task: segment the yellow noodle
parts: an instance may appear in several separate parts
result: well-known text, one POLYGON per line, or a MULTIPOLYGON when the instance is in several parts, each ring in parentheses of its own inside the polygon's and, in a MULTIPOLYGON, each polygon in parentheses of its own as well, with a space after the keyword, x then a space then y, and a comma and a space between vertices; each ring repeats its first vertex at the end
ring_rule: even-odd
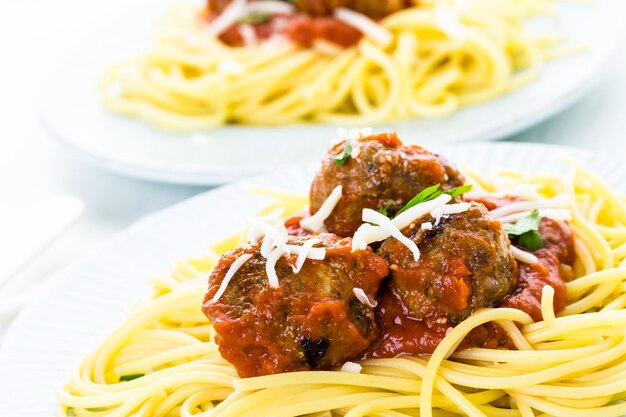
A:
POLYGON ((475 0, 467 7, 458 8, 451 0, 440 0, 436 2, 422 2, 417 6, 391 14, 379 23, 392 34, 392 43, 382 46, 365 37, 357 45, 346 48, 301 48, 289 43, 267 42, 245 47, 230 47, 207 34, 207 22, 191 4, 181 4, 171 10, 159 27, 151 49, 143 55, 114 65, 101 78, 101 92, 105 106, 112 112, 135 117, 169 130, 190 131, 232 123, 253 124, 284 124, 302 122, 326 122, 365 125, 387 121, 420 117, 427 118, 447 116, 464 106, 492 99, 529 83, 539 75, 547 57, 560 55, 554 48, 557 37, 532 39, 524 27, 525 18, 550 13, 551 0, 475 0), (446 26, 439 14, 445 8, 463 31, 457 33, 446 26))

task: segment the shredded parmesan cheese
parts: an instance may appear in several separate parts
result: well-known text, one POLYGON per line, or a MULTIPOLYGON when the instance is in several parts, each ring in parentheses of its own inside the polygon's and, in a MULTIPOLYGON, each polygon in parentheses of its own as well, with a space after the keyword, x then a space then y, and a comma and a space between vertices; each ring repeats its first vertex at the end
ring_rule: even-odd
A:
POLYGON ((272 15, 275 14, 291 14, 296 11, 295 7, 291 4, 287 2, 283 1, 271 0, 257 0, 249 3, 246 7, 246 12, 249 13, 251 12, 256 13, 264 13, 272 15))
POLYGON ((317 232, 322 228, 326 219, 332 212, 342 196, 342 186, 340 185, 335 188, 324 202, 320 208, 313 216, 304 219, 300 221, 300 226, 304 229, 311 232, 317 232))
MULTIPOLYGON (((555 220, 568 221, 572 219, 572 215, 570 210, 566 209, 540 209, 538 211, 540 217, 544 218, 549 218, 555 220)), ((530 211, 521 212, 515 213, 498 218, 498 221, 504 224, 507 223, 515 223, 521 219, 528 216, 533 212, 530 211)))
MULTIPOLYGON (((512 197, 518 197, 527 200, 540 200, 544 198, 538 193, 536 185, 530 184, 519 184, 514 186, 502 188, 493 192, 488 192, 482 189, 474 189, 466 194, 465 192, 465 197, 470 200, 477 199, 483 197, 503 198, 512 197)), ((476 188, 476 185, 473 186, 476 188)))
POLYGON ((278 277, 275 270, 276 264, 281 257, 287 253, 280 248, 275 248, 266 259, 266 272, 270 288, 278 288, 279 284, 278 277))
MULTIPOLYGON (((398 215, 391 221, 396 228, 401 230, 409 225, 416 220, 436 209, 443 206, 449 202, 452 197, 446 194, 444 194, 432 200, 421 203, 414 206, 398 215)), ((365 250, 370 243, 381 241, 391 236, 387 229, 365 223, 361 225, 353 237, 353 243, 352 250, 365 250)))
POLYGON ((300 247, 290 245, 290 248, 293 252, 298 254, 296 264, 293 268, 294 273, 299 273, 305 262, 307 258, 321 260, 325 258, 325 249, 317 248, 313 248, 314 245, 320 243, 319 239, 312 238, 308 240, 300 247))
POLYGON ((260 253, 266 260, 266 272, 269 284, 271 288, 279 288, 279 283, 275 268, 278 261, 282 256, 294 254, 299 256, 296 261, 296 265, 292 267, 295 273, 299 272, 307 259, 321 260, 325 259, 326 251, 324 248, 314 248, 313 246, 321 241, 315 238, 305 241, 302 246, 288 244, 289 235, 283 221, 279 218, 280 212, 276 212, 265 216, 250 219, 247 235, 249 242, 256 244, 261 240, 260 253))
POLYGON ((397 226, 386 216, 380 213, 370 209, 363 209, 362 216, 363 221, 375 223, 387 233, 399 241, 409 249, 413 255, 415 262, 419 260, 420 256, 420 252, 417 244, 403 234, 397 226))
MULTIPOLYGON (((227 29, 241 20, 245 16, 251 13, 265 13, 270 15, 283 14, 291 14, 295 12, 295 7, 287 2, 272 0, 259 0, 248 3, 247 0, 233 0, 224 9, 210 24, 207 30, 212 36, 217 37, 224 33, 227 29)), ((245 33, 242 25, 241 34, 246 45, 249 46, 250 36, 250 32, 245 33)), ((253 37, 256 39, 256 33, 253 37)))
POLYGON ((362 288, 353 288, 353 293, 356 297, 361 303, 370 307, 370 308, 374 308, 379 304, 375 301, 372 301, 367 295, 362 288))
POLYGON ((437 226, 440 224, 441 219, 443 216, 443 211, 442 207, 438 207, 430 212, 431 216, 435 219, 435 221, 434 225, 437 226))
POLYGON ((537 257, 533 254, 522 250, 512 245, 511 246, 511 252, 515 258, 517 260, 524 263, 529 264, 535 264, 539 263, 539 261, 537 257))
POLYGON ((442 207, 442 211, 443 215, 459 214, 468 211, 470 207, 470 203, 458 203, 456 204, 449 204, 442 207))
POLYGON ((436 208, 443 206, 449 202, 453 198, 447 194, 443 194, 432 200, 418 204, 403 212, 393 219, 394 224, 400 229, 402 229, 412 223, 412 222, 430 212, 436 208))
POLYGON ((252 243, 257 243, 260 238, 264 236, 265 238, 269 237, 271 240, 271 244, 280 247, 286 253, 291 253, 286 242, 288 236, 283 223, 279 222, 272 224, 264 222, 260 219, 253 219, 255 218, 249 220, 250 226, 248 233, 248 240, 252 243))
POLYGON ((243 254, 234 261, 231 265, 220 285, 218 290, 209 302, 205 304, 205 306, 218 301, 224 293, 229 283, 232 278, 236 273, 252 256, 252 254, 243 254))
POLYGON ((232 0, 224 9, 210 24, 207 29, 207 30, 211 36, 218 37, 231 26, 241 19, 246 14, 246 8, 247 0, 232 0))
POLYGON ((341 372, 355 373, 359 374, 362 370, 362 366, 359 364, 352 362, 346 362, 341 368, 341 372))
POLYGON ((248 24, 241 24, 238 29, 244 43, 244 46, 248 47, 253 46, 258 44, 258 38, 255 30, 252 25, 248 24))
POLYGON ((535 209, 560 208, 568 208, 570 205, 570 200, 568 196, 564 194, 560 194, 550 199, 535 201, 526 201, 513 203, 490 211, 490 215, 497 219, 514 213, 531 211, 535 209))
POLYGON ((263 239, 261 244, 260 251, 261 255, 265 258, 268 258, 274 248, 274 247, 273 243, 271 239, 263 239))
POLYGON ((334 17, 339 20, 357 29, 366 37, 373 40, 379 44, 385 46, 391 43, 393 39, 393 35, 385 28, 377 23, 366 15, 354 11, 346 8, 337 8, 334 12, 334 17))

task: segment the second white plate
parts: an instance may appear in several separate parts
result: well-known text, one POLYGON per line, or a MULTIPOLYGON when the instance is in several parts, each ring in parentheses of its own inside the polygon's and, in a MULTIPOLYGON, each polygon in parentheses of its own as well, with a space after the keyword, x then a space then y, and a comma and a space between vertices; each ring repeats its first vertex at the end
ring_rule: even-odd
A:
MULTIPOLYGON (((172 0, 138 0, 117 18, 106 19, 97 35, 71 53, 46 84, 41 99, 41 107, 45 123, 66 148, 98 166, 127 175, 159 181, 192 184, 217 184, 252 175, 267 172, 282 166, 318 161, 334 136, 336 127, 327 125, 300 125, 271 128, 228 126, 205 133, 204 140, 194 140, 191 135, 177 135, 164 132, 135 120, 110 114, 102 107, 97 86, 98 77, 107 66, 123 58, 139 54, 148 47, 154 25, 172 4, 172 0)), ((493 140, 515 133, 560 111, 588 91, 601 76, 617 41, 620 37, 623 17, 626 13, 626 1, 598 0, 591 2, 556 2, 555 16, 532 22, 544 30, 567 34, 571 43, 588 46, 584 52, 550 62, 536 81, 526 87, 493 101, 464 109, 452 117, 436 120, 415 120, 377 127, 377 130, 396 130, 406 143, 435 144, 474 140, 493 140)))

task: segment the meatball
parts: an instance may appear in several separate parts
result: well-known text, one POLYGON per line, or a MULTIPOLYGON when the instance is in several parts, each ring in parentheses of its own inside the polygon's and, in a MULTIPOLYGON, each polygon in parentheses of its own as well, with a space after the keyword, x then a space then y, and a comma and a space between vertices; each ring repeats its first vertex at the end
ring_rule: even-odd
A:
POLYGON ((295 0, 294 3, 299 10, 309 14, 318 16, 331 14, 336 9, 342 7, 351 9, 374 18, 381 18, 387 15, 414 5, 416 1, 408 0, 295 0))
POLYGON ((321 39, 331 42, 344 47, 348 47, 356 44, 362 38, 362 33, 353 26, 332 17, 317 17, 308 15, 303 13, 299 13, 291 18, 288 25, 283 28, 281 33, 290 40, 298 44, 308 47, 313 46, 316 40, 321 39))
MULTIPOLYGON (((546 217, 542 217, 538 230, 543 240, 543 248, 547 249, 559 262, 559 269, 562 280, 570 281, 573 277, 572 267, 576 259, 575 246, 575 235, 568 221, 557 220, 546 217)), ((488 210, 492 210, 518 202, 525 201, 523 198, 515 196, 500 197, 496 197, 485 195, 479 197, 463 198, 469 201, 474 201, 484 204, 488 210)), ((512 238, 512 244, 517 246, 517 238, 512 238)), ((520 249, 526 250, 525 247, 520 249)))
MULTIPOLYGON (((280 257, 275 269, 280 283, 279 288, 270 288, 265 270, 267 262, 260 252, 260 244, 243 246, 223 255, 209 278, 209 288, 203 309, 217 333, 216 338, 222 356, 234 365, 241 377, 246 377, 284 372, 332 368, 354 358, 380 337, 380 329, 376 321, 374 309, 356 297, 354 288, 360 288, 372 300, 388 270, 385 261, 369 249, 352 252, 351 239, 325 233, 314 236, 322 242, 318 246, 326 249, 325 260, 307 260, 298 274, 294 272, 296 255, 280 257), (243 253, 253 255, 237 271, 229 283, 224 294, 215 302, 211 301, 230 267, 243 253)), ((287 243, 300 246, 310 237, 290 236, 287 243)))
POLYGON ((232 1, 233 0, 208 0, 207 4, 207 8, 210 13, 219 13, 223 11, 232 1))
MULTIPOLYGON (((410 0, 314 0, 294 0, 292 2, 299 11, 315 16, 321 16, 330 15, 336 9, 342 7, 349 8, 374 18, 381 18, 392 13, 414 5, 416 1, 410 0)), ((233 0, 208 0, 207 7, 210 12, 220 12, 233 0)))
MULTIPOLYGON (((565 308, 566 300, 566 287, 565 283, 573 279, 574 275, 572 267, 576 259, 574 234, 568 222, 545 217, 540 220, 539 231, 543 241, 543 248, 534 251, 534 255, 537 256, 539 262, 535 264, 519 263, 519 281, 513 292, 502 301, 498 306, 516 308, 528 313, 536 321, 542 320, 541 307, 542 292, 545 285, 549 285, 555 290, 553 310, 557 313, 565 308)), ((485 196, 471 198, 475 201, 479 201, 491 210, 524 200, 517 196, 501 197, 485 196)), ((512 238, 512 244, 518 247, 517 238, 512 238)), ((523 250, 528 250, 524 247, 519 248, 523 250)))
POLYGON ((389 215, 393 215, 422 190, 436 184, 441 184, 441 190, 447 190, 464 184, 464 176, 448 163, 446 159, 417 146, 404 146, 395 133, 374 135, 354 141, 342 141, 331 148, 329 154, 313 181, 310 191, 310 214, 317 212, 334 188, 341 184, 343 188, 343 196, 325 222, 326 230, 341 236, 352 236, 362 223, 362 209, 367 208, 376 210, 385 209, 389 215), (349 144, 353 149, 351 155, 343 161, 336 161, 336 155, 341 155, 349 144))
POLYGON ((466 318, 478 307, 491 307, 502 301, 517 284, 517 264, 510 250, 510 242, 500 222, 490 217, 485 207, 477 203, 471 203, 467 211, 441 218, 439 223, 432 219, 421 219, 436 224, 430 228, 421 228, 422 222, 415 222, 403 230, 404 234, 417 244, 421 252, 420 259, 416 262, 408 248, 394 238, 387 239, 381 246, 378 252, 390 265, 389 291, 406 307, 409 316, 415 319, 440 318, 457 323, 466 318))

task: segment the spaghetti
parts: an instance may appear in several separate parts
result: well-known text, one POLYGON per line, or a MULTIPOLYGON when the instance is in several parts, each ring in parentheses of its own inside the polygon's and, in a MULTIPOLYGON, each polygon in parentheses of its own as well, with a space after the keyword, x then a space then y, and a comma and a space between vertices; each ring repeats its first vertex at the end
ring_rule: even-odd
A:
MULTIPOLYGON (((550 175, 527 176, 507 171, 493 178, 470 175, 469 182, 491 193, 530 184, 546 199, 565 193, 571 200, 572 226, 576 234, 577 261, 574 265, 575 279, 567 284, 567 306, 556 317, 552 306, 553 290, 544 287, 541 305, 542 321, 534 322, 524 311, 508 308, 480 309, 450 331, 431 356, 370 359, 346 366, 342 370, 297 372, 239 379, 233 367, 221 357, 213 340, 214 332, 199 308, 206 290, 206 278, 217 261, 217 254, 237 245, 241 236, 231 237, 216 245, 201 258, 180 261, 171 274, 153 278, 154 298, 134 310, 126 321, 76 367, 67 383, 59 392, 58 416, 251 416, 346 416, 350 417, 455 416, 489 417, 576 416, 618 417, 626 414, 626 278, 626 198, 607 187, 590 172, 575 164, 572 180, 550 175), (455 352, 455 348, 472 329, 493 320, 504 328, 518 350, 471 348, 455 352)), ((286 193, 275 193, 276 201, 268 208, 286 207, 285 215, 291 215, 306 205, 306 198, 286 193)))
MULTIPOLYGON (((523 26, 528 17, 551 12, 551 0, 474 0, 469 2, 439 0, 420 1, 419 5, 392 13, 375 24, 371 19, 367 25, 346 8, 335 14, 366 33, 356 45, 344 48, 322 39, 305 48, 277 36, 258 42, 253 40, 244 46, 230 46, 211 34, 210 27, 199 11, 190 5, 182 4, 173 9, 159 28, 150 52, 111 67, 102 78, 101 91, 105 106, 112 112, 138 118, 168 130, 189 131, 216 127, 228 123, 256 125, 279 125, 303 122, 367 125, 402 119, 444 117, 464 106, 486 101, 527 84, 536 77, 558 40, 546 38, 536 39, 523 26)), ((250 35, 250 25, 242 25, 244 34, 250 35)))

